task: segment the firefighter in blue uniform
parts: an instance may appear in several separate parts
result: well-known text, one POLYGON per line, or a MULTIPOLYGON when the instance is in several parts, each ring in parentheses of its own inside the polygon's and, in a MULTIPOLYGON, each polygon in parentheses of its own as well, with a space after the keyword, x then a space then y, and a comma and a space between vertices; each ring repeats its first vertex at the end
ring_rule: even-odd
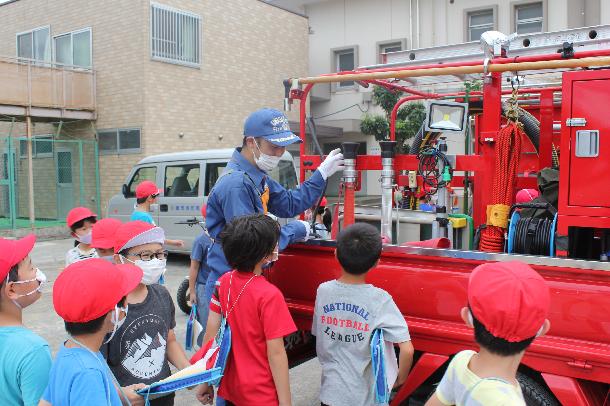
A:
MULTIPOLYGON (((270 213, 281 218, 295 217, 314 205, 322 194, 326 179, 343 168, 343 156, 339 149, 332 151, 308 180, 293 190, 286 190, 266 173, 276 168, 287 145, 303 141, 290 130, 288 121, 284 114, 277 110, 265 108, 254 112, 246 120, 244 126, 244 137, 242 147, 235 150, 230 161, 208 196, 206 226, 214 241, 208 251, 207 262, 211 270, 206 284, 203 305, 209 305, 216 281, 225 273, 231 270, 226 260, 218 237, 227 222, 231 221, 234 217, 256 213, 270 213)), ((304 221, 293 221, 281 227, 279 246, 280 252, 290 243, 308 240, 311 232, 309 224, 304 221)))

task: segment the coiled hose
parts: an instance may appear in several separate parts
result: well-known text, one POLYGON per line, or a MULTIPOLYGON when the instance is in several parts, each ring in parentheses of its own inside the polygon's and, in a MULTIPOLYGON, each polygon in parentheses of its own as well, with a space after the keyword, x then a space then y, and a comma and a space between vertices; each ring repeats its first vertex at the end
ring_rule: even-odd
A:
POLYGON ((537 255, 549 255, 553 223, 553 219, 528 217, 519 219, 516 224, 513 248, 514 253, 537 255))

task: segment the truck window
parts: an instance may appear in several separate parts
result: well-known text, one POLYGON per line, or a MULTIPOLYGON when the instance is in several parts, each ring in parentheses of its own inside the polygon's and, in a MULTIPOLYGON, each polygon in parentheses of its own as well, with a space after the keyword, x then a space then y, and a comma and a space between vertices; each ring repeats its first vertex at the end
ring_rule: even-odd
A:
POLYGON ((200 167, 198 163, 187 164, 172 166, 167 166, 165 170, 164 193, 165 197, 195 197, 198 195, 200 171, 200 167))
POLYGON ((204 196, 208 196, 212 188, 220 176, 227 164, 227 162, 218 162, 216 163, 208 163, 206 166, 206 178, 205 185, 204 196))
POLYGON ((151 182, 156 182, 156 167, 154 166, 152 167, 142 167, 137 169, 133 176, 128 185, 128 197, 135 197, 135 191, 138 185, 142 182, 146 180, 153 181, 151 182))

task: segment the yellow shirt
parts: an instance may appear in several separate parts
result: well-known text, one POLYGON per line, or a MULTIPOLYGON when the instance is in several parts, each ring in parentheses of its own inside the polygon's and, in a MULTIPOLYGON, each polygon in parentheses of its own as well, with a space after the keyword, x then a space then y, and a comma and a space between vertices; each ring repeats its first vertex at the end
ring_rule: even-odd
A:
POLYGON ((471 406, 525 406, 525 402, 520 387, 512 384, 500 378, 481 378, 471 371, 468 367, 471 357, 477 353, 470 350, 459 352, 452 360, 436 391, 436 395, 441 402, 446 405, 471 406))

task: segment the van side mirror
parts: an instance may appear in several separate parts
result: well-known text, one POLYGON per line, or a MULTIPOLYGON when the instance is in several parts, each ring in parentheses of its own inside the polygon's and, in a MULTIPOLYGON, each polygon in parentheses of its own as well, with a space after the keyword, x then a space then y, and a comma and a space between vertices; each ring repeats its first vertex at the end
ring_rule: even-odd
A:
POLYGON ((122 193, 125 198, 128 198, 128 186, 125 184, 123 184, 122 187, 122 193))

